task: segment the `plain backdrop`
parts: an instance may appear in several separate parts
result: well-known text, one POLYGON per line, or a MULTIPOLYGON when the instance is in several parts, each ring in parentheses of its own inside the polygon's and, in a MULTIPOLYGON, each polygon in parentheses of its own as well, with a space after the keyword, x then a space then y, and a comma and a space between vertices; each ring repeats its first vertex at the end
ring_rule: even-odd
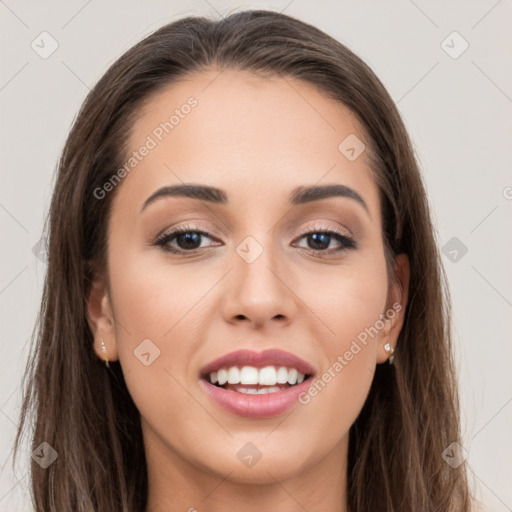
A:
POLYGON ((52 191, 56 163, 73 120, 88 91, 116 58, 147 34, 185 15, 223 16, 246 8, 267 8, 295 16, 314 25, 345 44, 369 64, 394 98, 409 130, 426 183, 451 288, 456 351, 462 392, 464 446, 474 477, 477 495, 495 512, 512 511, 512 371, 512 285, 512 233, 510 222, 512 203, 512 71, 512 4, 511 0, 453 1, 321 1, 293 0, 240 2, 219 0, 175 1, 45 1, 0 0, 1 71, 0 76, 1 139, 0 220, 1 239, 0 292, 1 335, 0 342, 0 511, 30 511, 28 468, 30 450, 13 472, 9 455, 18 420, 21 378, 27 358, 30 337, 38 311, 46 265, 37 248, 52 191), (41 53, 51 49, 57 43, 57 49, 44 59, 41 53))

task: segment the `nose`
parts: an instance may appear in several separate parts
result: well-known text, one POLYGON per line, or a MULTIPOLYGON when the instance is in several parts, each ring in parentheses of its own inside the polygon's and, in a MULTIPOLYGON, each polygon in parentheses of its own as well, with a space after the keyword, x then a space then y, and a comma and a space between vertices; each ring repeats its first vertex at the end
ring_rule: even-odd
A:
POLYGON ((222 309, 225 321, 232 324, 245 323, 253 329, 266 329, 272 326, 279 326, 283 327, 291 323, 297 314, 297 297, 293 290, 293 283, 289 271, 286 273, 286 261, 279 261, 268 247, 264 247, 260 255, 252 262, 246 260, 238 254, 234 253, 234 268, 228 273, 222 309))

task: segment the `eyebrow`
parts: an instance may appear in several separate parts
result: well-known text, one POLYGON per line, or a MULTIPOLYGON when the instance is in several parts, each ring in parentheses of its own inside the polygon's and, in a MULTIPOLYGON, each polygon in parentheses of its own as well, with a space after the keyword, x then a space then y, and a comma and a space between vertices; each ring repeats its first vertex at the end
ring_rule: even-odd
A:
MULTIPOLYGON (((141 212, 150 204, 159 199, 165 197, 183 197, 202 200, 217 204, 228 204, 228 197, 225 191, 212 186, 191 184, 178 184, 180 185, 166 186, 159 189, 146 199, 142 207, 141 212)), ((293 206, 333 197, 342 197, 352 199, 361 205, 369 215, 369 210, 367 205, 361 196, 354 190, 344 185, 336 184, 334 185, 312 186, 300 186, 293 189, 289 199, 289 204, 293 206)))

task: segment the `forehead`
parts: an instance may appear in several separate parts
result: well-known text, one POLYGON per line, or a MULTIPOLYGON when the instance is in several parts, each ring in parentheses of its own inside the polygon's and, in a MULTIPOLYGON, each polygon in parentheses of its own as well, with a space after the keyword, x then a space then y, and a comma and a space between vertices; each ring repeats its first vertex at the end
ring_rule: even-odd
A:
POLYGON ((348 108, 308 83, 287 77, 264 77, 247 71, 227 70, 207 70, 173 84, 149 97, 143 106, 129 136, 127 158, 145 146, 149 148, 123 180, 124 195, 137 196, 141 203, 159 187, 187 182, 211 185, 228 191, 228 200, 250 201, 288 200, 290 190, 301 185, 340 183, 356 190, 364 197, 374 219, 378 216, 378 193, 372 179, 365 150, 355 159, 347 158, 346 146, 354 146, 357 152, 368 143, 358 121, 348 108))

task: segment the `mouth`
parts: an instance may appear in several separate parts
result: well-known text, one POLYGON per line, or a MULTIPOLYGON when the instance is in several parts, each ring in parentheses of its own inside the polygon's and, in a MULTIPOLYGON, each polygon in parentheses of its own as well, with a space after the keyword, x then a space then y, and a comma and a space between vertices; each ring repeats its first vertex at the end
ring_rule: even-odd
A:
POLYGON ((248 394, 264 394, 277 392, 300 384, 307 379, 314 377, 315 371, 311 365, 293 354, 283 351, 274 349, 261 352, 242 350, 236 351, 219 358, 205 366, 200 372, 200 378, 217 387, 248 394))
POLYGON ((261 368, 249 366, 222 368, 218 370, 202 376, 202 379, 214 386, 239 393, 252 394, 266 394, 279 392, 301 384, 303 382, 311 378, 313 374, 304 374, 293 367, 289 367, 268 365, 261 368))
POLYGON ((268 350, 260 353, 246 350, 241 350, 222 357, 205 366, 199 373, 201 386, 218 405, 237 415, 253 417, 269 417, 280 413, 292 406, 296 399, 297 395, 309 387, 315 374, 314 368, 303 360, 292 354, 278 350, 268 350))

